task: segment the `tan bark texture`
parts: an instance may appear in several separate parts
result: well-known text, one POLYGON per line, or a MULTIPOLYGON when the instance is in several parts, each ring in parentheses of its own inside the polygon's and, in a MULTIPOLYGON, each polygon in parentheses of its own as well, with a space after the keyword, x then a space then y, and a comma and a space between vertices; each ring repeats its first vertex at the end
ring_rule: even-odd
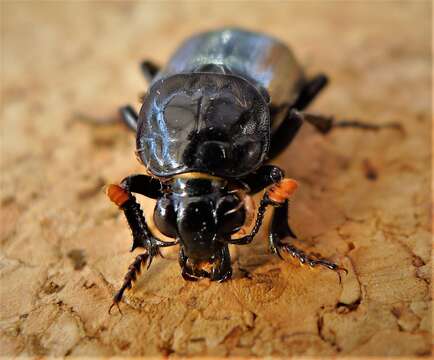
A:
MULTIPOLYGON (((1 260, 0 353, 5 356, 29 355, 118 356, 249 356, 429 355, 431 351, 431 108, 430 2, 157 2, 8 2, 2 2, 1 229, 1 260), (304 267, 288 257, 285 262, 268 253, 266 225, 251 245, 232 248, 234 279, 220 284, 205 280, 194 283, 183 281, 177 261, 177 248, 165 252, 166 259, 159 258, 142 275, 120 305, 123 313, 107 314, 113 296, 136 253, 130 254, 131 235, 123 215, 104 195, 103 185, 118 182, 125 176, 144 171, 134 157, 134 135, 119 123, 110 123, 118 106, 129 103, 139 107, 139 95, 147 86, 138 69, 138 63, 147 57, 163 65, 181 41, 197 31, 235 25, 273 34, 290 45, 309 74, 325 71, 332 82, 309 109, 346 119, 357 118, 374 123, 398 121, 405 131, 387 130, 376 132, 342 128, 322 137, 306 124, 290 148, 274 162, 301 184, 292 203, 289 222, 299 237, 297 245, 310 252, 319 253, 345 266, 349 272, 340 282, 335 271, 304 267)), ((139 198, 147 215, 152 214, 153 201, 139 198)))

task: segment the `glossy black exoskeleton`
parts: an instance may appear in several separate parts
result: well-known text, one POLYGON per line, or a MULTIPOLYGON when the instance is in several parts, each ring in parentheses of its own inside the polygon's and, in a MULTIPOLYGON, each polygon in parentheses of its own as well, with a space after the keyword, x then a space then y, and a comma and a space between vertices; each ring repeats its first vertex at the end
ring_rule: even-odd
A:
POLYGON ((351 126, 377 130, 379 126, 352 121, 337 122, 330 118, 301 112, 327 84, 327 77, 321 74, 309 79, 286 45, 274 38, 263 34, 228 28, 194 36, 183 43, 163 70, 146 60, 141 66, 150 83, 139 116, 129 105, 121 109, 122 118, 137 134, 137 156, 147 169, 147 175, 133 175, 123 180, 119 188, 113 189, 111 197, 123 210, 133 232, 133 248, 142 247, 146 251, 130 266, 123 285, 114 298, 114 304, 118 304, 125 289, 130 288, 142 264, 151 261, 152 257, 160 253, 158 248, 180 244, 179 260, 184 278, 191 281, 204 277, 219 281, 230 279, 232 272, 228 244, 249 244, 260 228, 267 205, 274 207, 269 238, 271 251, 278 255, 283 251, 312 266, 322 265, 336 271, 341 268, 325 259, 312 258, 283 239, 296 238, 288 224, 288 198, 275 199, 266 191, 258 208, 255 224, 248 235, 235 237, 250 216, 247 197, 283 180, 285 174, 278 167, 266 164, 278 155, 293 139, 303 122, 308 122, 325 134, 334 126, 351 126), (169 242, 159 239, 149 229, 142 212, 132 193, 138 193, 157 200, 153 220, 159 231, 175 241, 169 242))

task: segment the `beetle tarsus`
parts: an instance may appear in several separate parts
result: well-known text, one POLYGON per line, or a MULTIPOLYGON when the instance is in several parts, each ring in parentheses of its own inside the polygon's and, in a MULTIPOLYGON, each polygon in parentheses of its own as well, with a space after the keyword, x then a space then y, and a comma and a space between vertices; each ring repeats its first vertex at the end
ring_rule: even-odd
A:
POLYGON ((123 314, 119 305, 119 302, 118 302, 114 300, 113 301, 110 307, 109 306, 108 314, 111 315, 111 311, 114 306, 117 306, 118 310, 121 315, 123 315, 123 314))
POLYGON ((290 244, 282 242, 283 239, 288 237, 294 239, 298 238, 291 229, 288 223, 289 202, 287 199, 282 206, 274 208, 269 236, 271 252, 284 260, 282 253, 284 252, 299 260, 300 264, 308 264, 311 268, 319 265, 338 272, 343 271, 347 274, 347 270, 334 263, 322 258, 309 256, 303 251, 290 244))
POLYGON ((282 251, 287 253, 298 260, 302 264, 306 264, 311 267, 322 266, 328 269, 335 271, 343 271, 347 274, 349 272, 345 269, 336 264, 328 260, 321 258, 314 258, 311 256, 307 255, 304 251, 299 249, 292 245, 284 243, 279 243, 277 246, 277 250, 280 255, 281 250, 282 251))
POLYGON ((377 131, 388 128, 391 129, 399 130, 399 131, 403 132, 404 130, 401 124, 396 122, 390 122, 379 124, 374 124, 366 123, 356 120, 340 120, 333 123, 333 127, 352 128, 357 128, 365 130, 377 131))
POLYGON ((124 281, 120 289, 116 293, 113 298, 113 302, 109 309, 109 313, 111 313, 112 308, 116 305, 122 315, 122 313, 120 309, 119 304, 123 297, 125 290, 132 288, 133 282, 137 279, 137 275, 139 275, 141 271, 141 266, 148 262, 147 268, 149 268, 153 257, 147 251, 145 253, 138 255, 132 264, 128 267, 128 271, 124 277, 124 281))

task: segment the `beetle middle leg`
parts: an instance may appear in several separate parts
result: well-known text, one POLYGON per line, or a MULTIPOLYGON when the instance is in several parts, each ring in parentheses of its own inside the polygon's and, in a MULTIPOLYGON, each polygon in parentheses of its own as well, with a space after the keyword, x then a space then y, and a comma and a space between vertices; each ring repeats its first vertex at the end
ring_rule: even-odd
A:
POLYGON ((269 236, 270 247, 271 251, 282 259, 283 259, 281 253, 285 252, 298 259, 301 264, 306 264, 312 267, 318 266, 322 266, 335 271, 342 271, 347 272, 347 270, 334 263, 322 258, 318 258, 308 255, 302 250, 301 250, 287 242, 281 241, 287 238, 291 238, 296 239, 296 236, 290 228, 288 222, 288 218, 289 200, 287 200, 279 207, 275 207, 273 211, 272 220, 269 236))
POLYGON ((402 127, 399 123, 393 122, 389 122, 381 124, 372 124, 357 120, 336 120, 331 116, 327 116, 305 112, 301 112, 292 108, 288 110, 286 117, 276 132, 272 136, 271 147, 268 154, 269 160, 273 159, 281 153, 292 141, 303 123, 306 122, 315 127, 314 128, 322 134, 326 134, 335 128, 357 128, 365 130, 376 131, 389 128, 402 131, 402 127))
POLYGON ((138 114, 137 113, 132 106, 128 105, 121 107, 119 110, 120 115, 122 120, 127 127, 135 132, 137 131, 138 114))
POLYGON ((293 121, 303 122, 307 122, 316 128, 320 133, 325 134, 329 133, 332 129, 337 128, 356 128, 364 130, 373 131, 378 131, 384 129, 394 129, 402 131, 402 125, 396 122, 389 122, 380 124, 376 124, 368 123, 354 119, 345 119, 337 120, 332 116, 328 116, 317 114, 310 113, 306 112, 300 112, 292 108, 289 113, 288 118, 293 121))
MULTIPOLYGON (((127 126, 129 128, 135 132, 137 131, 138 114, 131 105, 126 105, 118 109, 122 120, 127 126)), ((148 82, 151 82, 160 69, 156 64, 148 60, 144 60, 140 65, 140 67, 144 76, 148 82)))
POLYGON ((301 110, 305 108, 312 102, 328 83, 328 77, 324 74, 318 74, 310 80, 307 83, 303 88, 298 98, 295 103, 294 108, 301 110))
POLYGON ((271 145, 268 155, 269 160, 273 159, 283 152, 292 141, 297 134, 303 123, 303 119, 299 117, 290 117, 289 111, 282 123, 276 131, 272 134, 271 145))
POLYGON ((144 60, 140 65, 140 67, 144 76, 148 82, 152 81, 152 80, 155 76, 160 70, 160 67, 153 62, 149 60, 144 60))

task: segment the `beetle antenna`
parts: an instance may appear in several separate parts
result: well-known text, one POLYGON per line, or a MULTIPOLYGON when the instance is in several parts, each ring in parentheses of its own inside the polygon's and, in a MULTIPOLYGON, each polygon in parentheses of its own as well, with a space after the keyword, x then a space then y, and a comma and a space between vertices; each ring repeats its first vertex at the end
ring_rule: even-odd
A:
POLYGON ((118 302, 114 301, 113 302, 108 311, 108 314, 111 315, 111 311, 114 306, 117 306, 118 310, 121 315, 123 315, 122 311, 121 310, 118 302))

